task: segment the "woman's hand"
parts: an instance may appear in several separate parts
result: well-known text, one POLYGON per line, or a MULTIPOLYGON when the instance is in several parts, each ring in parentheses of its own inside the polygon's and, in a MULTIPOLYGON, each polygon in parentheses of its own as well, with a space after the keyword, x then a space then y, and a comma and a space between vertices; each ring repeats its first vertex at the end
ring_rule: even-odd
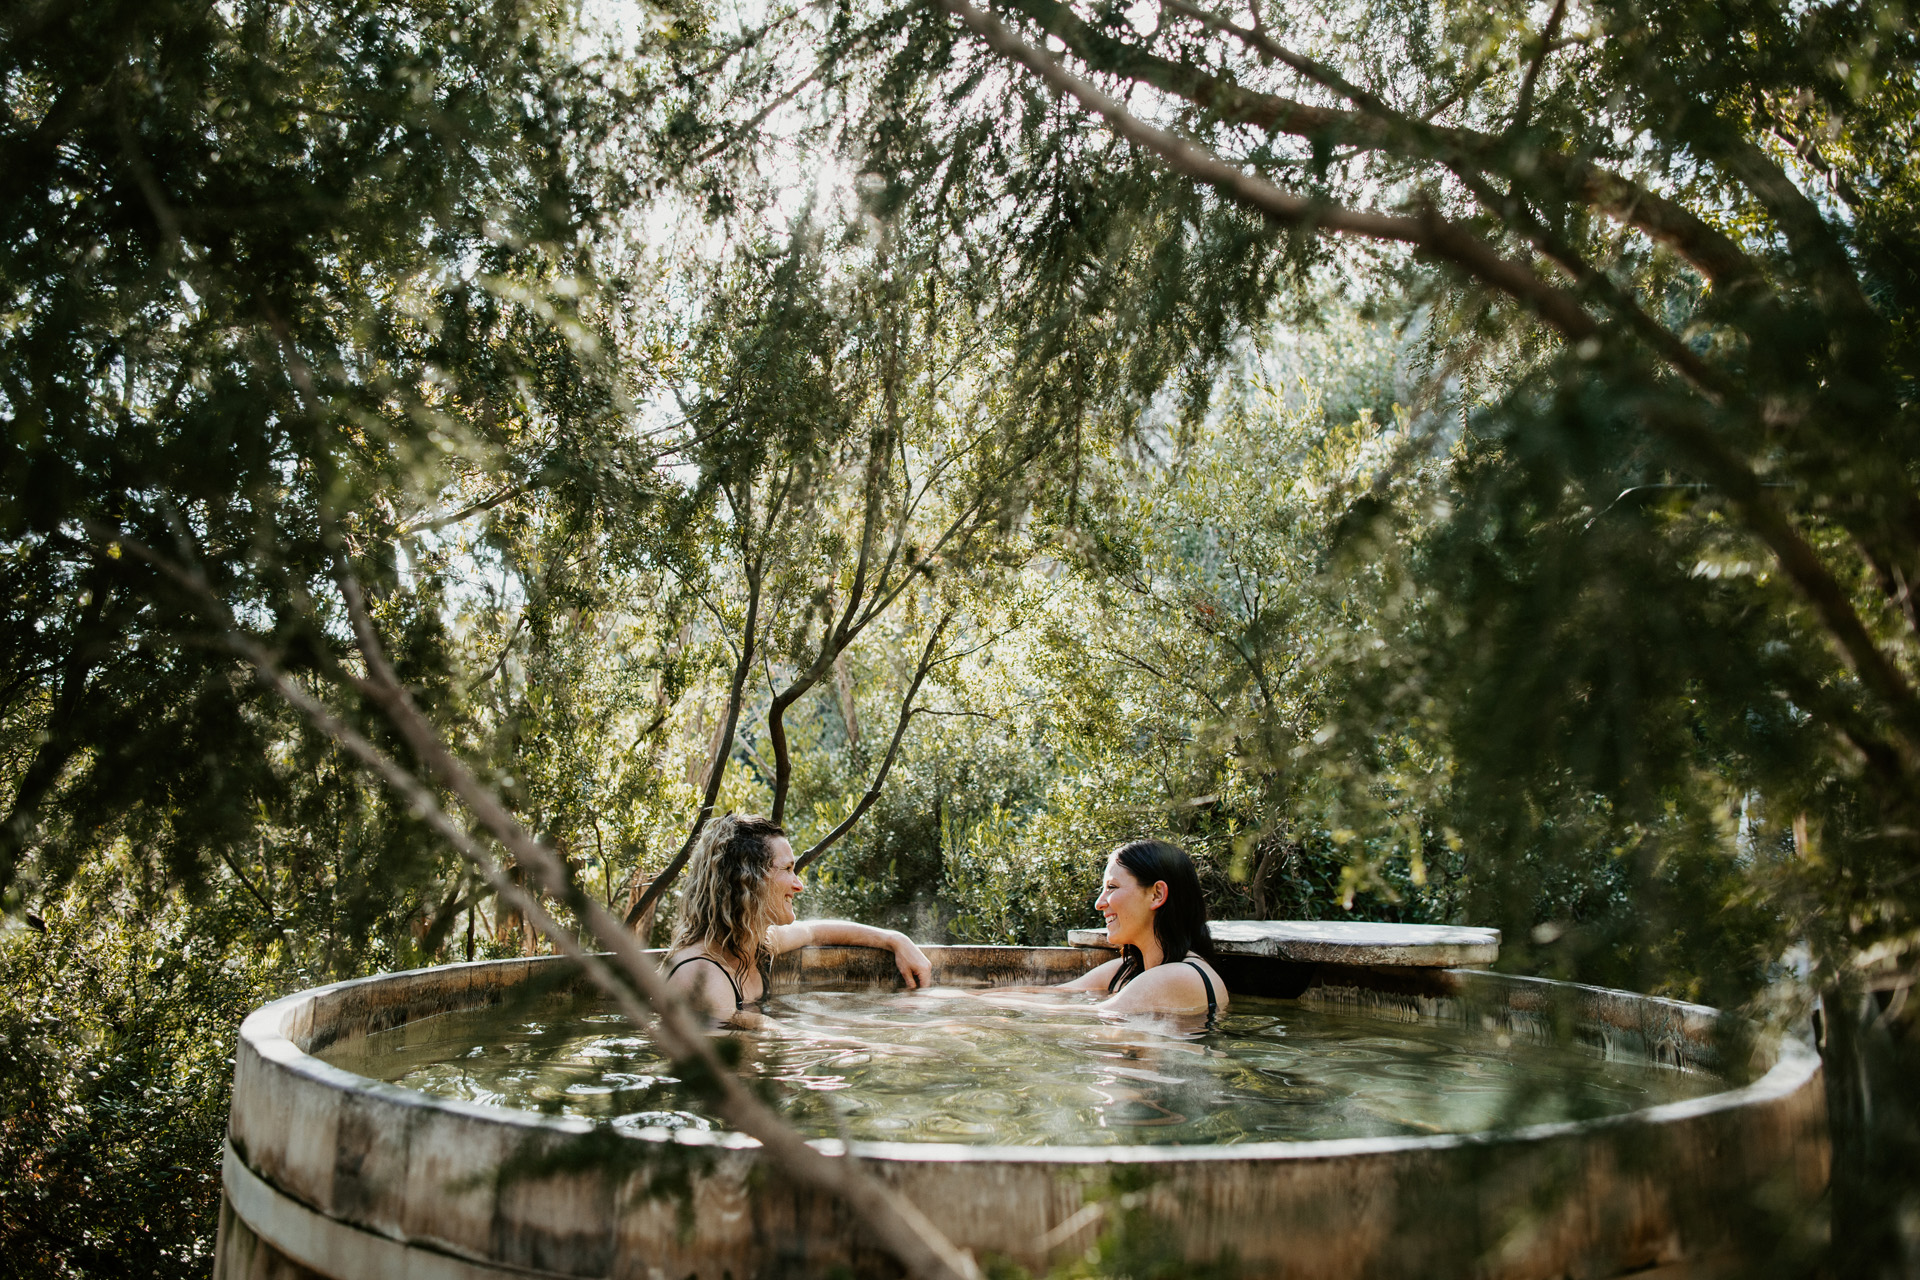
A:
POLYGON ((892 951, 901 974, 909 989, 923 989, 931 984, 931 966, 929 960, 917 945, 903 933, 849 921, 819 920, 776 926, 768 930, 769 944, 775 955, 804 946, 837 945, 867 947, 892 951))
POLYGON ((897 966, 909 989, 924 989, 931 984, 931 968, 930 961, 917 945, 905 935, 895 932, 892 948, 897 966))

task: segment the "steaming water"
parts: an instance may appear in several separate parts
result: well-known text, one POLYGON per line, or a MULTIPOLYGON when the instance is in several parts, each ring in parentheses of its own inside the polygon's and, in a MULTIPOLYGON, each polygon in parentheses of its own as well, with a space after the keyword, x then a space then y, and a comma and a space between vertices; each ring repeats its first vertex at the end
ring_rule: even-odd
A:
MULTIPOLYGON (((1164 1019, 1117 1022, 1092 1013, 1088 997, 1061 997, 1022 1006, 977 992, 938 989, 925 993, 800 993, 766 1001, 767 1028, 734 1033, 743 1043, 743 1070, 776 1082, 787 1118, 809 1136, 874 1140, 1013 1144, 1232 1143, 1462 1132, 1618 1113, 1727 1088, 1716 1077, 1638 1062, 1608 1061, 1578 1046, 1510 1042, 1488 1030, 1400 1022, 1240 996, 1216 1030, 1164 1019)), ((343 1068, 441 1097, 611 1121, 621 1128, 720 1128, 673 1080, 671 1064, 605 1006, 579 998, 443 1015, 336 1046, 322 1055, 343 1068)))

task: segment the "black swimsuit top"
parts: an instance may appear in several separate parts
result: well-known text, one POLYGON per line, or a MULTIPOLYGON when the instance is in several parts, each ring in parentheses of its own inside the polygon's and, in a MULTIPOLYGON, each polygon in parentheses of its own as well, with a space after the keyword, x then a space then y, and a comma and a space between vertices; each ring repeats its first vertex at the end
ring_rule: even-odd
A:
MULTIPOLYGON (((669 980, 682 968, 691 963, 702 961, 712 964, 722 972, 734 994, 736 1011, 744 1008, 745 1003, 739 983, 729 969, 714 958, 704 955, 697 955, 686 958, 674 965, 666 975, 669 980)), ((763 952, 759 967, 763 982, 763 999, 770 985, 771 957, 763 952)))
MULTIPOLYGON (((1206 969, 1192 959, 1188 959, 1181 962, 1190 966, 1201 977, 1207 998, 1207 1017, 1210 1025, 1215 1019, 1217 1014, 1217 1002, 1213 985, 1206 969)), ((1115 972, 1109 983, 1108 992, 1111 994, 1126 984, 1121 979, 1127 967, 1124 961, 1121 968, 1115 972)), ((1139 974, 1126 975, 1126 981, 1130 981, 1139 974)))

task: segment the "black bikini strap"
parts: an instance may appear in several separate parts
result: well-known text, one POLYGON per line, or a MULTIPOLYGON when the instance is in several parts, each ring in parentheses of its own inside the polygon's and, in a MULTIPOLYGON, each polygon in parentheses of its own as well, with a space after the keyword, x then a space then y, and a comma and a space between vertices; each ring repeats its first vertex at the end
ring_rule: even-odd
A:
POLYGON ((1217 1012, 1217 1003, 1213 985, 1207 971, 1194 960, 1189 959, 1184 962, 1193 968, 1202 979, 1207 998, 1207 1015, 1210 1023, 1215 1019, 1217 1012))
POLYGON ((698 961, 706 961, 720 970, 726 978, 736 1000, 736 1010, 744 1009, 744 1001, 738 983, 727 968, 711 957, 704 955, 696 955, 678 962, 667 972, 668 979, 688 964, 698 961))

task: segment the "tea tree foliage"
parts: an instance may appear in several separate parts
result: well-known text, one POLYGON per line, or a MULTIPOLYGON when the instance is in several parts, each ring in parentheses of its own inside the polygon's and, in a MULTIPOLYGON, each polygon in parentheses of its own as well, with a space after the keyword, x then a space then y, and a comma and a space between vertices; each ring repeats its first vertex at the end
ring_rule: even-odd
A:
MULTIPOLYGON (((1755 989, 1787 937, 1806 936, 1829 1015, 1851 1026, 1861 982, 1902 990, 1913 928, 1914 614, 1907 603, 1918 530, 1910 347, 1912 162, 1884 141, 1915 85, 1911 12, 1899 6, 1685 8, 1603 4, 1526 10, 1307 6, 1226 14, 1179 3, 1137 10, 1014 2, 989 11, 951 0, 910 52, 883 55, 892 83, 936 84, 954 111, 917 116, 919 149, 877 152, 946 208, 954 157, 1010 99, 1066 210, 1150 205, 1133 183, 1170 183, 1193 196, 1184 228, 1197 239, 1253 214, 1265 221, 1218 311, 1253 315, 1283 264, 1329 261, 1335 236, 1414 252, 1371 251, 1373 278, 1423 306, 1436 398, 1407 426, 1403 458, 1345 501, 1322 568, 1373 606, 1355 619, 1321 613, 1303 630, 1376 632, 1390 660, 1334 659, 1346 685, 1303 751, 1287 698, 1254 701, 1264 734, 1235 737, 1243 767, 1292 793, 1261 816, 1266 831, 1318 809, 1351 847, 1350 887, 1402 856, 1421 879, 1433 843, 1461 852, 1468 909, 1515 927, 1539 916, 1543 889, 1587 876, 1625 891, 1625 912, 1589 902, 1532 933, 1572 970, 1642 983, 1657 975, 1724 1003, 1755 989), (1154 172, 1089 159, 1124 138, 1154 172), (967 95, 999 78, 1007 93, 967 95)), ((1843 1218, 1874 1199, 1861 1165, 1913 1139, 1909 1109, 1857 1144, 1851 1087, 1836 1091, 1843 1218)), ((1272 638, 1263 592, 1248 594, 1231 636, 1249 676, 1314 642, 1272 638)), ((968 168, 983 207, 1020 208, 1025 173, 1008 164, 968 168)), ((1065 238, 1013 240, 1007 257, 1037 277, 1065 238)), ((1868 1213, 1841 1233, 1868 1253, 1888 1221, 1868 1213)), ((1156 298, 1159 268, 1133 288, 1084 297, 1156 298)), ((1833 1033, 1837 1069, 1852 1072, 1847 1030, 1833 1033)), ((1873 1007, 1871 1035, 1908 1036, 1873 1007)), ((1203 270, 1174 277, 1204 295, 1213 283, 1203 270)), ((1129 261, 1117 236, 1103 265, 1129 261)))
MULTIPOLYGON (((594 514, 588 494, 648 492, 652 460, 606 427, 651 376, 639 334, 621 333, 622 290, 592 288, 591 211, 620 205, 628 178, 581 163, 570 147, 602 145, 617 131, 612 91, 564 53, 555 14, 520 5, 144 5, 14 6, 5 17, 2 147, 20 199, 8 200, 0 272, 9 298, 0 372, 4 414, 4 724, 6 793, 0 871, 11 909, 37 909, 51 931, 9 933, 6 964, 49 1009, 9 1005, 6 1059, 45 1084, 6 1092, 7 1258, 25 1274, 204 1272, 233 1013, 272 989, 419 957, 409 922, 446 934, 460 883, 446 854, 330 749, 264 699, 149 566, 110 541, 125 534, 190 562, 232 609, 309 670, 337 659, 340 631, 326 611, 333 565, 343 550, 371 567, 403 666, 479 751, 492 744, 472 717, 453 602, 468 599, 436 560, 445 545, 400 550, 399 533, 477 503, 497 512, 517 494, 543 495, 534 523, 557 543, 594 514), (201 975, 157 1000, 145 972, 154 952, 201 975), (90 934, 103 964, 87 977, 72 940, 90 934), (207 1110, 168 1101, 185 1087, 207 1110)), ((609 541, 615 554, 661 535, 636 515, 609 541)), ((490 545, 516 552, 511 525, 490 545)))
MULTIPOLYGON (((207 1010, 272 987, 533 943, 446 849, 237 664, 205 596, 347 721, 407 756, 362 696, 339 580, 360 579, 400 674, 442 734, 596 897, 638 921, 664 897, 705 813, 771 810, 818 859, 814 901, 957 937, 1042 943, 1083 922, 1103 842, 1161 829, 1199 851, 1221 914, 1361 914, 1501 924, 1512 966, 1741 1005, 1774 986, 1788 944, 1805 942, 1839 1080, 1912 1065, 1911 1017, 1880 1013, 1912 972, 1920 716, 1916 664, 1914 28, 1907 4, 1647 3, 1103 4, 655 6, 586 30, 572 7, 527 0, 16 6, 0 19, 0 155, 20 197, 1 205, 0 895, 56 927, 7 935, 9 966, 108 916, 133 950, 212 947, 207 1010)), ((1836 1089, 1843 1218, 1913 1150, 1911 1098, 1897 1089, 1867 1104, 1836 1089)), ((8 1216, 7 1253, 86 1273, 108 1265, 55 1241, 53 1218, 8 1216)), ((195 1219, 160 1245, 123 1232, 107 1250, 155 1272, 196 1267, 195 1219)), ((26 1094, 0 1120, 9 1152, 53 1142, 26 1094)), ((1893 1217, 1865 1211, 1835 1238, 1876 1257, 1893 1217)), ((44 1056, 37 1013, 21 1002, 4 1034, 44 1056)), ((182 1168, 207 1163, 212 1131, 182 1127, 182 1168)))
MULTIPOLYGON (((576 166, 561 143, 593 142, 584 72, 547 54, 540 12, 513 6, 295 8, 144 6, 22 9, 8 20, 8 164, 34 200, 10 202, 6 277, 13 292, 5 359, 9 651, 17 664, 5 713, 37 748, 19 759, 6 838, 8 881, 24 849, 41 849, 49 873, 120 840, 140 863, 192 880, 218 853, 250 842, 261 806, 314 805, 296 821, 309 831, 351 820, 357 788, 321 783, 326 762, 266 749, 284 734, 221 657, 180 641, 184 619, 133 558, 99 554, 100 530, 118 530, 189 556, 235 609, 316 656, 327 647, 326 620, 308 605, 339 548, 357 548, 392 577, 396 534, 484 480, 541 486, 560 520, 582 505, 584 477, 645 483, 647 465, 602 430, 631 387, 596 351, 611 345, 611 306, 594 320, 564 286, 586 259, 581 211, 616 194, 576 166), (43 830, 53 795, 71 795, 72 826, 43 830)), ((394 597, 395 622, 422 680, 450 694, 449 649, 433 602, 449 590, 428 559, 415 590, 394 597)), ((377 837, 401 863, 429 856, 398 830, 377 837)))
POLYGON ((0 1206, 4 1207, 8 1251, 4 1275, 123 1274, 130 1266, 150 1275, 205 1275, 210 1268, 231 1071, 230 1038, 236 1022, 275 991, 273 965, 245 955, 250 923, 242 911, 190 910, 176 901, 143 918, 103 917, 87 908, 98 899, 97 871, 46 906, 46 934, 12 933, 0 938, 0 967, 10 996, 0 1014, 0 1076, 7 1100, 0 1124, 0 1206))

